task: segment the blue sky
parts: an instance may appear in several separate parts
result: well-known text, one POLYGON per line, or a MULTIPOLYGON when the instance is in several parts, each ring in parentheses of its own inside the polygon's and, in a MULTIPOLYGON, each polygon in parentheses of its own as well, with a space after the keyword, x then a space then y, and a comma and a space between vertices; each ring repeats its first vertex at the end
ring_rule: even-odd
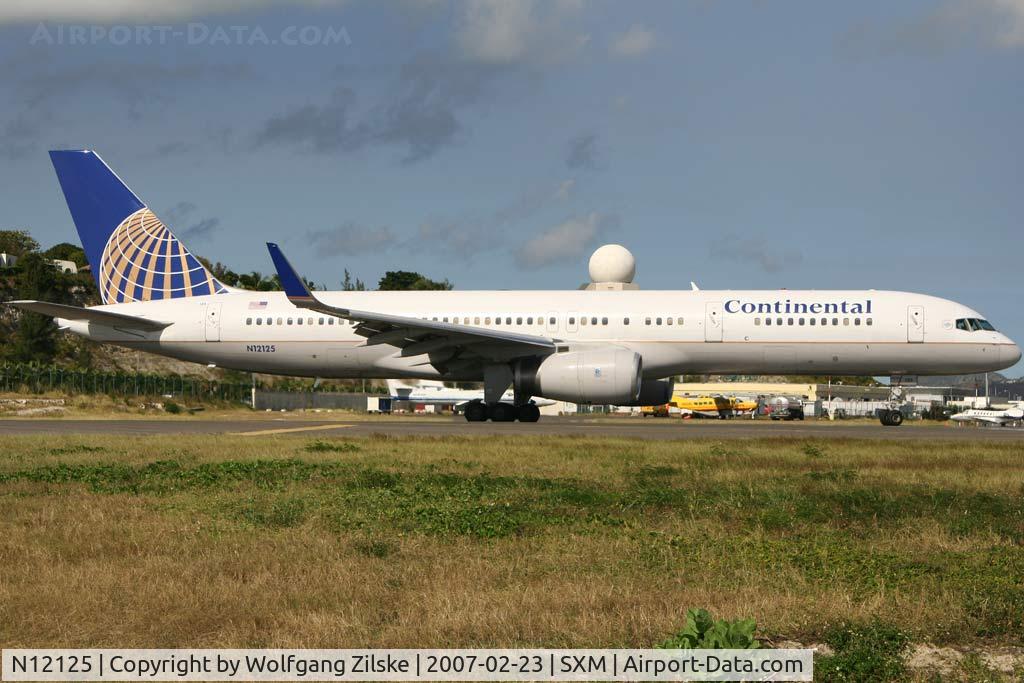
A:
POLYGON ((263 241, 276 240, 310 278, 336 288, 344 268, 373 284, 386 269, 412 269, 466 288, 573 288, 586 279, 586 258, 603 241, 622 242, 637 255, 639 284, 646 288, 686 288, 691 278, 706 288, 893 288, 932 293, 973 305, 1016 340, 1024 339, 1020 288, 1024 97, 1024 0, 943 0, 925 3, 511 1, 277 2, 270 0, 169 0, 158 5, 130 0, 12 0, 0 9, 0 176, 3 227, 28 228, 44 243, 78 241, 45 152, 60 147, 95 148, 194 251, 239 270, 271 270, 263 241), (88 38, 70 44, 76 26, 88 38))

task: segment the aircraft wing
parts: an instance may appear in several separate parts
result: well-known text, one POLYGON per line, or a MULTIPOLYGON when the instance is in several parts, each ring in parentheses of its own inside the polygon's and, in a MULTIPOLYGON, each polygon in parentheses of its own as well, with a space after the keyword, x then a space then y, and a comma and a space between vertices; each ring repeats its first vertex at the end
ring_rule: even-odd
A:
POLYGON ((78 321, 84 321, 114 328, 149 332, 161 330, 171 325, 171 323, 94 308, 86 308, 61 304, 29 300, 8 301, 9 305, 22 310, 29 311, 56 318, 78 321))
POLYGON ((355 321, 357 334, 367 337, 367 345, 385 343, 402 348, 402 355, 408 357, 445 350, 466 349, 477 357, 502 359, 555 352, 555 340, 546 337, 440 322, 422 319, 332 306, 318 299, 307 287, 276 244, 266 243, 288 299, 296 306, 329 315, 355 321))

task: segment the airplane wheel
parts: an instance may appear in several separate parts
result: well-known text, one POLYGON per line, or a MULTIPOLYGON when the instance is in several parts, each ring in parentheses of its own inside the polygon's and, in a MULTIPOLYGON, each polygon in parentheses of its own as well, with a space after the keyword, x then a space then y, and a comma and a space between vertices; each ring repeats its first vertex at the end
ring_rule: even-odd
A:
POLYGON ((879 415, 881 424, 884 426, 900 426, 903 421, 903 416, 901 412, 897 410, 882 410, 879 415))
POLYGON ((526 404, 518 408, 518 418, 520 422, 538 422, 540 417, 539 407, 534 404, 526 404))
POLYGON ((488 418, 488 410, 486 404, 480 401, 472 401, 466 405, 464 412, 466 420, 470 422, 485 422, 488 418))
POLYGON ((491 405, 489 411, 492 422, 512 422, 516 420, 517 415, 517 411, 516 407, 509 403, 497 403, 491 405))

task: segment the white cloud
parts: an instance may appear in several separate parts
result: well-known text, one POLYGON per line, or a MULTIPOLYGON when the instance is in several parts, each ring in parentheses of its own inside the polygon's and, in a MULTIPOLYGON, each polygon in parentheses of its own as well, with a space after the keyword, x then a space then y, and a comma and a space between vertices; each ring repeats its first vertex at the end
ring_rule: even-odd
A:
POLYGON ((575 179, 567 179, 560 184, 554 195, 555 200, 565 201, 570 198, 574 190, 576 182, 575 179))
MULTIPOLYGON (((192 17, 227 13, 276 4, 284 4, 282 0, 165 0, 158 2, 135 0, 4 0, 0 5, 0 23, 48 21, 72 21, 106 23, 163 20, 171 21, 188 19, 192 17)), ((336 4, 342 0, 307 0, 308 4, 336 4)))
POLYGON ((508 64, 520 62, 544 62, 557 61, 576 53, 589 42, 589 35, 575 34, 565 26, 566 21, 580 12, 583 3, 578 0, 561 0, 557 2, 539 2, 535 0, 467 0, 461 7, 461 13, 456 26, 455 39, 464 56, 474 60, 497 64, 508 64))
POLYGON ((538 269, 561 262, 571 262, 580 260, 586 253, 606 232, 614 227, 618 221, 614 216, 593 212, 585 216, 571 218, 535 236, 522 245, 516 254, 517 263, 524 269, 538 269))
POLYGON ((335 228, 308 232, 307 240, 319 255, 325 257, 331 257, 341 255, 356 255, 364 253, 373 253, 390 248, 397 243, 397 238, 387 226, 376 228, 365 227, 349 222, 335 228))
POLYGON ((467 55, 488 62, 511 62, 520 60, 526 53, 529 37, 534 31, 534 3, 530 0, 522 0, 511 2, 500 0, 472 0, 466 4, 457 38, 460 46, 467 55))
POLYGON ((611 54, 622 57, 635 57, 648 52, 656 45, 656 38, 654 32, 640 24, 634 24, 623 34, 612 41, 610 48, 611 54))
POLYGON ((996 43, 1002 47, 1013 48, 1024 46, 1024 0, 984 0, 983 4, 989 5, 991 11, 1001 16, 1002 20, 995 36, 996 43))

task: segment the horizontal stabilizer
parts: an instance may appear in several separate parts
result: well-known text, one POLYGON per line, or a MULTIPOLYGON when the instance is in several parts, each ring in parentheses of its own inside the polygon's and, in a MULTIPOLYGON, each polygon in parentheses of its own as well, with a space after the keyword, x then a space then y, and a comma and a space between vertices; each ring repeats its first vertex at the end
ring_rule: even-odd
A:
POLYGON ((146 318, 92 308, 86 308, 54 303, 28 300, 7 302, 12 306, 19 309, 66 320, 83 321, 114 328, 130 329, 142 331, 157 331, 165 328, 173 323, 153 320, 146 318))

